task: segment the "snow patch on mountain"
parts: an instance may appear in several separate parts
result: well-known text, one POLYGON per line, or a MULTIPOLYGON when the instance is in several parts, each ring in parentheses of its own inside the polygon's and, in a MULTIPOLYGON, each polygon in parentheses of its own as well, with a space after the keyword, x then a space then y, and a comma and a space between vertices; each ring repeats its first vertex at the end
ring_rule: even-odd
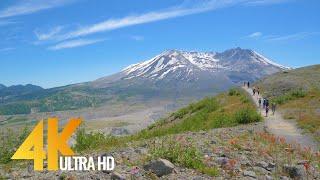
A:
POLYGON ((289 67, 287 67, 274 62, 271 60, 267 58, 255 51, 253 51, 255 55, 256 58, 267 65, 269 64, 275 66, 276 66, 282 69, 292 69, 289 67))

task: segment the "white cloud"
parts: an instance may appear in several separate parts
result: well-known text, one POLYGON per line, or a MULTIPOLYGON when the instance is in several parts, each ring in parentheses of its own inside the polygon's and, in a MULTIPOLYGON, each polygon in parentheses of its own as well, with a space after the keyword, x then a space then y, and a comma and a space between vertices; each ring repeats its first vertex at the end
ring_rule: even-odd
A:
POLYGON ((162 11, 155 11, 137 15, 126 16, 122 18, 112 19, 108 19, 104 21, 83 27, 75 29, 66 33, 57 35, 56 34, 55 39, 60 40, 64 40, 88 35, 101 32, 109 31, 130 26, 147 23, 178 17, 205 12, 219 8, 236 4, 244 0, 210 0, 208 1, 201 1, 201 3, 197 3, 190 7, 184 7, 180 6, 172 8, 167 9, 162 11))
POLYGON ((0 26, 5 26, 13 24, 14 24, 18 23, 14 21, 13 21, 4 20, 0 21, 0 26))
POLYGON ((298 33, 293 34, 278 36, 280 35, 275 35, 269 36, 265 38, 268 41, 291 41, 300 40, 305 38, 309 36, 318 35, 320 34, 320 32, 300 32, 298 33))
POLYGON ((263 33, 259 32, 255 32, 251 34, 244 37, 245 38, 259 39, 262 40, 270 42, 283 41, 294 41, 303 39, 307 37, 316 35, 320 35, 320 32, 300 32, 292 34, 284 35, 263 35, 263 33))
MULTIPOLYGON (((215 10, 219 8, 229 7, 229 6, 245 4, 249 2, 255 2, 258 0, 204 0, 200 1, 190 0, 178 6, 173 7, 163 10, 147 12, 147 13, 131 15, 125 16, 121 18, 115 18, 107 19, 104 21, 85 26, 77 27, 68 31, 62 32, 60 28, 55 28, 51 30, 45 34, 40 34, 38 31, 37 37, 39 41, 48 40, 63 41, 95 34, 131 26, 148 23, 169 19, 174 18, 185 16, 189 15, 202 13, 215 10)), ((50 47, 49 49, 59 49, 60 45, 65 43, 60 43, 55 46, 50 47)), ((136 40, 141 40, 141 37, 130 37, 136 40)), ((276 0, 268 0, 273 2, 276 0)))
POLYGON ((16 4, 8 7, 4 9, 0 10, 0 18, 6 18, 21 15, 29 14, 56 7, 66 4, 72 1, 73 0, 23 0, 16 4))
POLYGON ((255 32, 246 36, 248 38, 257 38, 262 36, 263 34, 260 32, 255 32))
POLYGON ((0 49, 0 52, 5 52, 10 51, 15 49, 16 48, 6 47, 8 48, 4 48, 0 49))
POLYGON ((250 0, 252 1, 248 1, 247 0, 246 5, 257 6, 262 5, 277 4, 288 2, 293 0, 250 0))
POLYGON ((103 39, 76 39, 78 40, 74 40, 66 41, 62 42, 48 48, 50 50, 57 50, 71 48, 83 46, 94 44, 105 40, 103 39))
POLYGON ((60 33, 63 28, 62 26, 58 26, 53 28, 48 32, 44 33, 39 32, 39 30, 35 30, 34 32, 38 40, 42 41, 43 40, 48 40, 50 39, 59 33, 60 33))
POLYGON ((130 38, 136 41, 140 41, 144 40, 144 37, 143 36, 135 35, 133 36, 130 37, 130 38))

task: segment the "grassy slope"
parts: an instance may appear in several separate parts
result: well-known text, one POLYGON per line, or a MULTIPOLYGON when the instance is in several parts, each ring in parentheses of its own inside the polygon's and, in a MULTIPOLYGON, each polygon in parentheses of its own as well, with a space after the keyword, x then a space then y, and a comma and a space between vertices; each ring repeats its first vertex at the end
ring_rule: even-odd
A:
POLYGON ((278 108, 283 112, 285 118, 290 119, 295 119, 300 127, 309 132, 319 139, 320 135, 320 65, 316 65, 297 69, 286 72, 281 72, 266 78, 256 83, 256 85, 262 89, 264 95, 270 98, 278 104, 278 108))
POLYGON ((86 134, 83 130, 79 130, 77 138, 77 143, 75 147, 76 151, 82 151, 102 149, 107 149, 119 146, 131 141, 135 141, 168 135, 172 134, 176 134, 189 131, 193 131, 206 130, 216 128, 227 127, 259 121, 263 118, 256 112, 255 107, 246 93, 241 90, 232 89, 228 92, 214 97, 208 97, 196 103, 191 104, 173 113, 168 117, 160 120, 156 123, 136 134, 124 137, 107 137, 101 134, 97 133, 86 134))

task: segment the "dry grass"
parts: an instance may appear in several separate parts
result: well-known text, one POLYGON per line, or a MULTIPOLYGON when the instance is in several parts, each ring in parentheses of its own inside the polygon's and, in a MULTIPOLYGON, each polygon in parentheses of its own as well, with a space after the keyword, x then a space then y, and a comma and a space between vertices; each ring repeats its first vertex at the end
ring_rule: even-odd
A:
POLYGON ((320 132, 320 91, 312 91, 314 92, 309 92, 305 97, 294 100, 291 101, 280 106, 280 108, 283 113, 285 118, 290 119, 295 119, 297 122, 298 126, 307 131, 311 133, 320 140, 319 138, 320 132))

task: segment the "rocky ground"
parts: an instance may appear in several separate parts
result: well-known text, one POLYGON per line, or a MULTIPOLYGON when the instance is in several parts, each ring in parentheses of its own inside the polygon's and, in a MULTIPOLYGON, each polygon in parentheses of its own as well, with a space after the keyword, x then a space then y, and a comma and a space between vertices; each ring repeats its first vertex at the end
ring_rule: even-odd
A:
POLYGON ((11 168, 7 167, 2 167, 0 171, 1 177, 5 179, 259 179, 263 180, 276 179, 320 179, 319 168, 320 153, 312 153, 310 149, 290 145, 285 142, 284 138, 276 137, 265 132, 264 122, 249 125, 245 125, 229 128, 214 129, 209 131, 191 132, 136 142, 131 142, 125 147, 108 152, 96 152, 87 154, 96 156, 105 154, 112 155, 116 161, 116 166, 115 171, 111 172, 98 171, 66 172, 50 172, 46 170, 42 172, 34 172, 31 165, 11 168), (158 151, 167 148, 166 142, 173 142, 176 144, 181 144, 183 148, 187 148, 195 147, 199 152, 201 159, 207 167, 211 168, 211 173, 204 173, 194 168, 186 168, 186 164, 181 164, 181 159, 167 158, 173 156, 159 155, 158 151))

